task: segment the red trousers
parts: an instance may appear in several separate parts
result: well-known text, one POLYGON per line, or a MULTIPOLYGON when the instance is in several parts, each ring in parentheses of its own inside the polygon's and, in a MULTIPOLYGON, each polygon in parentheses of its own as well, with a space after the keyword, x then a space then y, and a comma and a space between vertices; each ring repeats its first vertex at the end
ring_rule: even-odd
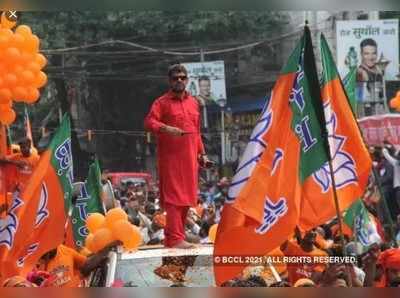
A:
POLYGON ((188 211, 190 207, 188 206, 178 206, 167 203, 164 203, 164 208, 166 212, 166 227, 164 228, 164 232, 165 238, 164 243, 165 247, 172 247, 185 239, 185 224, 187 216, 188 211))

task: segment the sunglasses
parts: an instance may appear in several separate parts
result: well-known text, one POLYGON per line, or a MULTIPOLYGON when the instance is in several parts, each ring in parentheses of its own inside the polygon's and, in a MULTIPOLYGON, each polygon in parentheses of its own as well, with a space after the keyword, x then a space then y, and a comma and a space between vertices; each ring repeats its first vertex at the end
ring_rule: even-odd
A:
POLYGON ((186 76, 173 76, 170 78, 174 81, 182 80, 183 81, 187 80, 188 77, 186 76))

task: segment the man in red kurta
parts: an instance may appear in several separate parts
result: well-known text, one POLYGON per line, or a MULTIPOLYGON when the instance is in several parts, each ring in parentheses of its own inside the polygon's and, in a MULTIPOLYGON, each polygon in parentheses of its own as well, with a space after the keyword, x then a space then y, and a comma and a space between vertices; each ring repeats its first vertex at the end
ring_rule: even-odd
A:
POLYGON ((160 195, 162 207, 167 211, 164 243, 166 247, 183 248, 191 248, 191 244, 185 241, 185 224, 188 211, 190 207, 195 207, 197 203, 198 181, 198 160, 202 159, 204 163, 208 160, 205 154, 200 132, 200 115, 198 101, 184 90, 188 82, 187 71, 183 65, 177 64, 170 67, 168 72, 170 89, 167 93, 156 99, 145 119, 145 128, 157 135, 158 147, 158 165, 160 185, 160 195))

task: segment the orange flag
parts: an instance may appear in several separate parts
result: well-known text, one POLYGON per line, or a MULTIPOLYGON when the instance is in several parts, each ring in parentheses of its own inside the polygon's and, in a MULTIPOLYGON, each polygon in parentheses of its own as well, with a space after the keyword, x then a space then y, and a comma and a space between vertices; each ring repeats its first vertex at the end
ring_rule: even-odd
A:
POLYGON ((319 97, 319 93, 315 93, 315 83, 318 91, 318 81, 314 64, 309 61, 314 61, 310 33, 307 27, 303 36, 275 84, 270 100, 263 112, 254 130, 231 185, 228 196, 218 228, 214 250, 214 271, 216 283, 218 285, 240 274, 249 261, 258 259, 277 247, 291 236, 298 222, 302 185, 305 179, 322 166, 327 157, 322 139, 318 107, 315 97, 319 97), (227 264, 228 257, 242 257, 234 259, 233 264, 227 264))
MULTIPOLYGON (((344 211, 354 202, 363 195, 367 185, 369 176, 371 172, 372 161, 363 141, 340 78, 337 69, 326 41, 323 35, 321 37, 321 54, 323 70, 323 83, 321 95, 323 102, 329 145, 331 153, 335 182, 339 203, 340 210, 344 211)), ((303 198, 301 206, 300 227, 305 230, 308 230, 324 223, 336 216, 336 210, 334 202, 331 177, 328 163, 326 162, 323 167, 314 173, 306 182, 303 189, 303 198)))
POLYGON ((65 234, 65 226, 68 219, 67 214, 71 204, 70 200, 72 187, 72 161, 69 117, 65 117, 60 127, 54 136, 48 150, 44 152, 30 180, 21 195, 16 195, 5 219, 1 221, 0 244, 1 280, 14 275, 25 275, 35 264, 43 254, 63 243, 65 234))

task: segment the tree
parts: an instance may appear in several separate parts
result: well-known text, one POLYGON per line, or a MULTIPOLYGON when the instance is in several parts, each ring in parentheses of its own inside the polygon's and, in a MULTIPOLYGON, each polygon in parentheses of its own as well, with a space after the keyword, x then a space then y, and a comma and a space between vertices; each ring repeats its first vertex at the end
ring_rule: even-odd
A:
MULTIPOLYGON (((85 136, 79 138, 81 147, 99 153, 106 167, 118 170, 138 168, 140 164, 136 157, 143 154, 144 138, 139 132, 143 130, 143 118, 153 99, 161 94, 166 88, 165 74, 167 66, 172 62, 199 61, 199 56, 169 55, 125 44, 106 44, 84 47, 110 40, 120 40, 160 50, 165 49, 174 49, 179 52, 198 52, 200 48, 211 50, 232 47, 250 42, 266 39, 279 35, 288 21, 286 14, 268 11, 191 11, 185 12, 163 11, 72 11, 68 12, 22 12, 18 23, 30 25, 33 32, 41 38, 41 49, 46 49, 45 53, 50 61, 46 70, 50 84, 46 90, 50 97, 43 96, 33 114, 34 126, 39 126, 44 116, 52 106, 61 105, 64 111, 71 111, 71 104, 87 116, 75 119, 74 124, 76 128, 91 128, 112 131, 116 130, 137 131, 138 133, 124 134, 113 133, 94 136, 95 148, 85 141, 85 136), (72 48, 69 50, 59 51, 65 48, 72 48), (113 153, 121 149, 118 155, 113 153)), ((255 52, 251 49, 207 56, 207 59, 225 59, 227 86, 228 91, 238 82, 238 62, 241 58, 249 64, 250 69, 257 69, 261 72, 272 66, 279 68, 274 59, 272 64, 263 64, 275 49, 268 44, 259 46, 255 52), (260 57, 252 61, 248 60, 249 56, 260 57)), ((251 73, 247 76, 248 82, 263 75, 251 73)), ((80 152, 77 157, 79 165, 87 156, 80 152)), ((87 169, 83 168, 77 171, 86 173, 87 169)))

